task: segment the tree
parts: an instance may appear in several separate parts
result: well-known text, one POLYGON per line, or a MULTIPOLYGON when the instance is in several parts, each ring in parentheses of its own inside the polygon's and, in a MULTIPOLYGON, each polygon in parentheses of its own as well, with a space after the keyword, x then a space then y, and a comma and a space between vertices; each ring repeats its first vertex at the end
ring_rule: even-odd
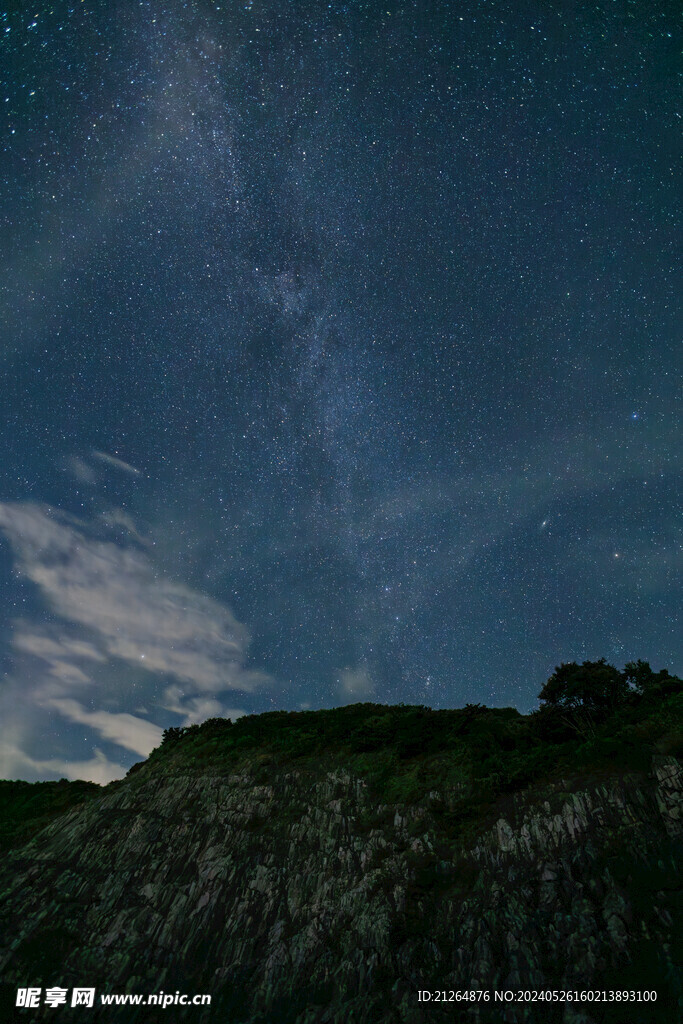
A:
POLYGON ((170 727, 162 731, 162 744, 167 746, 175 744, 180 740, 187 731, 186 727, 170 727))
POLYGON ((641 697, 648 697, 661 696, 680 692, 683 688, 683 681, 676 676, 672 675, 664 668, 655 673, 651 668, 648 662, 639 661, 626 664, 624 671, 624 677, 628 686, 641 697))
POLYGON ((577 662, 565 663, 557 667, 539 694, 542 706, 562 713, 563 720, 582 733, 592 733, 596 722, 604 719, 627 701, 629 685, 624 674, 611 665, 607 664, 605 658, 594 662, 585 661, 580 666, 577 662))

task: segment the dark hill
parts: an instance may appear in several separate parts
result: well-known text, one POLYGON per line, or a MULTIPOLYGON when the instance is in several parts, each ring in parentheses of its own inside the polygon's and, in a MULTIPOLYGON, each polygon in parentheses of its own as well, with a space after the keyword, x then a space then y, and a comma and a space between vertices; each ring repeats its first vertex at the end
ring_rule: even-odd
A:
POLYGON ((0 970, 8 1020, 181 1021, 280 1024, 521 1020, 568 1024, 673 1021, 681 1015, 681 733, 683 697, 676 677, 653 676, 645 686, 624 687, 607 676, 599 701, 583 697, 581 675, 558 671, 559 679, 533 715, 472 705, 458 710, 364 704, 318 712, 278 712, 166 732, 163 744, 119 782, 103 788, 76 783, 0 784, 0 825, 5 851, 0 881, 0 970), (17 986, 97 988, 95 1007, 15 1008, 17 986), (101 1007, 102 993, 159 993, 211 994, 211 1007, 101 1007), (446 993, 447 1002, 418 1000, 422 990, 446 993))

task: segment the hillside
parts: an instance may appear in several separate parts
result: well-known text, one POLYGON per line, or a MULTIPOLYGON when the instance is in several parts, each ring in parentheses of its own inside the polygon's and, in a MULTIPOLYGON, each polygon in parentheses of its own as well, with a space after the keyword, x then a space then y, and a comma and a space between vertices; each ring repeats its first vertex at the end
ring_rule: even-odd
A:
POLYGON ((326 711, 266 714, 166 732, 163 744, 123 780, 103 788, 64 783, 40 784, 4 783, 0 789, 0 825, 6 851, 0 876, 0 968, 8 1020, 228 1021, 232 1024, 467 1021, 610 1022, 674 1021, 683 1008, 681 973, 682 711, 681 681, 661 673, 650 686, 633 688, 608 705, 547 697, 534 715, 470 705, 459 711, 363 704, 326 711), (212 1007, 120 1007, 15 1009, 16 988, 26 986, 97 986, 97 993, 209 993, 212 1007), (581 993, 625 989, 658 994, 655 1002, 586 1002, 581 993), (488 993, 458 1004, 418 1001, 419 990, 488 993), (493 1001, 504 990, 548 992, 548 1001, 493 1001))

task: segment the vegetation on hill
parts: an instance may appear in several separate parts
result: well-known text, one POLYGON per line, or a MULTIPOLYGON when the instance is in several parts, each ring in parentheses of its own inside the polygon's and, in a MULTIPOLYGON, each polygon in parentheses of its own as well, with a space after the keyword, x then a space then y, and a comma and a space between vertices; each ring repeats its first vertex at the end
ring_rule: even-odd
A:
MULTIPOLYGON (((655 673, 646 662, 630 663, 621 672, 603 660, 559 665, 541 691, 539 709, 525 716, 513 708, 492 709, 475 703, 461 709, 435 710, 422 706, 359 704, 327 710, 296 712, 279 711, 243 717, 236 722, 215 718, 191 727, 166 729, 162 743, 145 762, 132 766, 129 777, 144 766, 147 772, 230 774, 247 768, 266 782, 272 769, 290 767, 305 771, 341 767, 365 779, 380 802, 416 802, 438 792, 445 813, 463 827, 474 826, 497 798, 550 778, 605 771, 648 771, 653 753, 680 754, 683 750, 683 681, 664 670, 655 673)), ((51 818, 103 790, 92 783, 61 781, 57 783, 0 782, 0 845, 6 848, 26 840, 51 818)))
POLYGON ((62 779, 58 781, 40 782, 10 781, 0 780, 0 851, 23 844, 52 819, 76 805, 101 794, 103 788, 94 783, 83 781, 69 781, 62 779))

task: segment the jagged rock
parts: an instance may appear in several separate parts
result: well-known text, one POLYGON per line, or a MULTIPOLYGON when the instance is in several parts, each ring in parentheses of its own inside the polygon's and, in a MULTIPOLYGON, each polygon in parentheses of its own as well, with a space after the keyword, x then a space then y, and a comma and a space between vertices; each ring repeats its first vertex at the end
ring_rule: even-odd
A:
MULTIPOLYGON (((245 770, 229 776, 159 774, 145 765, 115 789, 59 817, 23 847, 8 853, 0 877, 0 975, 11 994, 21 985, 96 985, 99 991, 210 993, 213 1007, 159 1012, 159 1020, 228 1021, 232 1024, 332 1022, 424 1024, 440 1020, 622 1023, 614 1010, 564 1002, 493 1004, 493 992, 505 990, 590 990, 647 985, 653 989, 680 970, 672 951, 678 923, 671 912, 680 856, 682 773, 674 757, 657 757, 650 776, 620 774, 590 782, 568 794, 561 781, 508 799, 494 823, 469 838, 443 826, 440 810, 448 806, 449 794, 430 791, 422 806, 374 805, 370 789, 348 772, 273 771, 266 786, 245 770), (441 1005, 418 1001, 418 990, 474 990, 490 991, 491 1001, 441 1005), (645 961, 653 977, 633 978, 631 966, 645 961)), ((59 1020, 149 1021, 149 1011, 95 1007, 91 1010, 59 1008, 59 1020)), ((655 1018, 644 1003, 634 1020, 675 1020, 677 1011, 655 1018)), ((23 1011, 17 1020, 44 1020, 43 1011, 23 1011)))

